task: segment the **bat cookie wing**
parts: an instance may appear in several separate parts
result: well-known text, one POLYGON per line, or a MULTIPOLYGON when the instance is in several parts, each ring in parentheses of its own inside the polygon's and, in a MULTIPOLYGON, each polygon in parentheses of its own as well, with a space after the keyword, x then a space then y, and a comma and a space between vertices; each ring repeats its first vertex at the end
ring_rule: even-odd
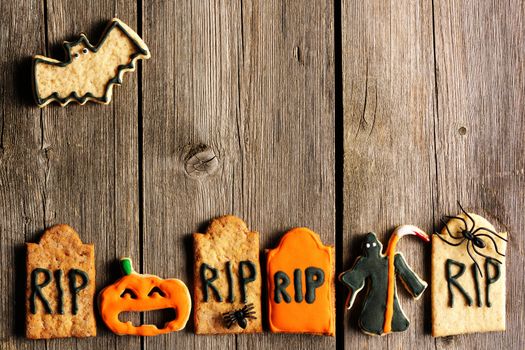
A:
POLYGON ((88 101, 107 104, 111 101, 113 85, 121 85, 124 73, 135 70, 137 60, 150 58, 150 52, 143 40, 128 26, 115 17, 110 22, 96 47, 92 45, 83 33, 76 42, 65 42, 64 47, 66 54, 66 59, 61 61, 38 55, 34 56, 33 63, 33 88, 35 99, 39 107, 43 107, 54 101, 58 102, 61 106, 65 106, 71 102, 76 102, 83 105, 88 101))

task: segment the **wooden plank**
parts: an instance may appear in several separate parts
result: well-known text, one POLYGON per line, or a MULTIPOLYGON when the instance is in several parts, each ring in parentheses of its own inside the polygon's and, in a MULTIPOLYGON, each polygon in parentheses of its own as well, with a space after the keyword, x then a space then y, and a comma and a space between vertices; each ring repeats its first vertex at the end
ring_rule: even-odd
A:
MULTIPOLYGON (((151 49, 155 65, 144 65, 143 103, 144 119, 144 247, 153 247, 144 249, 144 271, 182 278, 187 282, 191 282, 191 232, 203 231, 206 221, 217 215, 232 213, 244 218, 252 229, 261 231, 261 247, 274 246, 283 232, 292 226, 307 225, 319 232, 327 243, 334 243, 333 115, 333 86, 332 11, 329 2, 291 3, 246 1, 209 3, 200 1, 172 3, 153 1, 144 4, 144 38, 157 38, 151 49), (218 169, 197 173, 186 167, 188 157, 204 148, 211 149, 218 158, 218 169)), ((193 336, 191 325, 188 330, 176 336, 145 339, 145 348, 168 347, 197 348, 249 348, 281 347, 318 348, 335 344, 334 339, 319 337, 262 335, 207 337, 193 336)))
POLYGON ((0 349, 30 349, 37 348, 36 343, 24 339, 25 330, 25 241, 36 239, 44 227, 43 192, 45 177, 44 167, 45 159, 41 136, 41 111, 33 105, 30 87, 30 73, 31 62, 28 55, 45 50, 44 23, 44 13, 41 1, 24 0, 16 3, 4 1, 0 3, 0 11, 4 17, 0 24, 0 49, 2 53, 0 61, 0 215, 0 308, 3 322, 0 331, 0 349), (30 38, 27 33, 34 33, 30 38))
POLYGON ((525 80, 524 65, 525 49, 522 44, 524 37, 524 7, 521 1, 487 2, 438 1, 435 6, 436 55, 437 72, 438 112, 436 117, 438 194, 437 198, 436 215, 458 212, 457 199, 469 210, 490 218, 498 230, 509 230, 510 243, 507 247, 507 331, 503 333, 474 334, 436 340, 436 348, 474 348, 478 349, 513 348, 522 348, 525 341, 523 334, 524 308, 516 306, 521 304, 525 261, 521 242, 525 225, 523 216, 525 189, 524 183, 525 125, 523 121, 524 109, 523 101, 525 80))
MULTIPOLYGON (((433 130, 435 104, 432 17, 432 3, 427 1, 362 1, 344 0, 341 7, 344 126, 344 222, 343 270, 349 269, 361 252, 361 242, 365 233, 374 231, 385 245, 394 227, 401 224, 414 224, 431 233, 433 212, 433 192, 435 185, 435 171, 433 130)), ((421 300, 415 302, 398 282, 400 303, 411 322, 410 328, 405 333, 381 337, 371 337, 359 332, 357 322, 362 308, 363 292, 351 311, 344 315, 344 344, 349 348, 372 348, 377 349, 394 348, 428 349, 435 347, 429 332, 430 327, 424 325, 430 318, 430 294, 428 289, 421 300)), ((426 257, 430 249, 418 241, 407 239, 398 246, 412 267, 428 282, 430 276, 426 257)), ((344 298, 339 297, 339 309, 344 298)))
MULTIPOLYGON (((235 4, 195 1, 175 2, 149 1, 144 3, 143 14, 143 38, 151 44, 152 59, 149 65, 144 65, 143 78, 143 196, 144 214, 143 227, 144 233, 143 268, 145 273, 153 273, 165 278, 174 277, 182 279, 192 291, 192 248, 191 232, 203 232, 206 222, 212 217, 231 212, 238 185, 233 176, 242 172, 238 161, 235 110, 237 103, 237 85, 234 79, 237 73, 235 51, 230 50, 240 39, 233 27, 239 24, 234 8, 235 4), (189 176, 186 170, 185 161, 204 147, 208 147, 219 159, 219 168, 213 175, 194 173, 188 167, 189 176)), ((144 349, 167 348, 235 348, 235 336, 207 337, 197 337, 193 333, 192 321, 185 330, 169 337, 144 338, 144 349)), ((153 320, 147 315, 146 321, 153 320)))
MULTIPOLYGON (((241 100, 239 115, 240 125, 242 175, 242 197, 236 200, 234 210, 247 217, 254 227, 262 232, 261 248, 275 248, 284 232, 295 226, 306 226, 319 233, 324 244, 335 245, 335 111, 333 5, 332 1, 242 1, 243 27, 243 42, 239 49, 242 53, 240 80, 241 100)), ((318 349, 335 348, 335 337, 299 335, 277 335, 267 333, 251 337, 237 337, 238 349, 318 349)))
MULTIPOLYGON (((129 73, 124 76, 124 85, 115 89, 112 103, 107 106, 91 103, 82 106, 70 105, 65 108, 50 106, 43 110, 42 132, 45 155, 43 164, 46 182, 43 189, 45 226, 63 222, 68 223, 78 231, 83 241, 94 243, 95 248, 98 290, 121 276, 116 260, 121 256, 131 256, 140 259, 138 215, 138 132, 137 73, 129 73)), ((64 40, 75 40, 80 32, 85 32, 92 43, 98 42, 103 29, 115 13, 132 27, 137 28, 136 4, 123 1, 79 1, 47 0, 46 4, 49 51, 53 57, 63 57, 61 46, 64 40)), ((49 342, 48 348, 65 349, 78 348, 82 349, 109 348, 140 348, 140 339, 133 337, 117 337, 112 334, 99 322, 98 337, 83 340, 67 339, 49 342)))

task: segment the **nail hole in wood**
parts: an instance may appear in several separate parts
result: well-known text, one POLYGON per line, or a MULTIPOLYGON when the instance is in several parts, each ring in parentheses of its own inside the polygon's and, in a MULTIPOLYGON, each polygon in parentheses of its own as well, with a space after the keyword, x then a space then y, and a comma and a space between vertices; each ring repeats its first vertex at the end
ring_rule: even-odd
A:
POLYGON ((201 178, 212 175, 216 172, 219 167, 219 160, 215 152, 212 148, 206 145, 200 144, 192 147, 188 153, 185 159, 185 171, 188 176, 194 178, 201 178))
POLYGON ((301 50, 300 49, 297 45, 293 50, 293 55, 295 59, 296 59, 298 63, 302 64, 301 50))
POLYGON ((467 129, 466 128, 462 126, 463 127, 460 127, 458 131, 461 136, 462 134, 462 136, 466 134, 467 133, 467 129))

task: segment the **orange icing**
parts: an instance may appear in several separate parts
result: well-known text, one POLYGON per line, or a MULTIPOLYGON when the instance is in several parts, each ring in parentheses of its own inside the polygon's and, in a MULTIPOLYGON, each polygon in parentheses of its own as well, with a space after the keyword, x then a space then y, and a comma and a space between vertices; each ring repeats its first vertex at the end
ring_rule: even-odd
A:
POLYGON ((100 312, 103 320, 109 329, 115 333, 121 335, 128 335, 151 336, 180 330, 184 328, 188 320, 191 309, 191 299, 188 289, 184 283, 177 279, 167 279, 165 280, 153 275, 144 275, 133 272, 123 277, 113 284, 108 286, 101 291, 99 300, 100 312), (137 326, 133 326, 131 322, 121 322, 118 317, 120 313, 129 311, 140 312, 171 308, 175 310, 176 316, 174 320, 167 322, 161 330, 154 325, 148 324, 137 326), (155 291, 150 297, 148 295, 154 287, 158 288, 164 293, 164 297, 155 291), (133 291, 134 295, 133 297, 128 294, 121 296, 126 289, 133 291))
POLYGON ((313 333, 333 336, 335 332, 334 306, 334 288, 333 247, 323 245, 316 233, 306 228, 294 228, 286 233, 282 238, 278 247, 267 252, 267 260, 269 311, 269 323, 271 332, 298 333, 313 333), (294 300, 294 269, 301 269, 302 291, 304 296, 306 292, 305 270, 309 267, 320 268, 324 273, 324 283, 315 290, 316 297, 314 302, 309 305, 304 299, 299 303, 294 300), (291 303, 286 303, 283 299, 279 304, 274 301, 274 274, 279 271, 284 272, 289 278, 291 282, 285 289, 291 298, 291 303))
POLYGON ((393 235, 390 240, 387 251, 388 261, 388 273, 387 296, 384 325, 383 329, 384 333, 390 333, 394 309, 395 270, 394 261, 395 263, 395 249, 400 237, 397 235, 393 235))

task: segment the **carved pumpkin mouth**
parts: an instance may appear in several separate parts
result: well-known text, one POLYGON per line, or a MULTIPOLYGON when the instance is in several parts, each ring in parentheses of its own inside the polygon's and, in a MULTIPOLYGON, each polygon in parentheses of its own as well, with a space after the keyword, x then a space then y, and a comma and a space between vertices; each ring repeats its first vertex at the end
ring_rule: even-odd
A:
POLYGON ((139 327, 146 324, 154 326, 161 330, 165 328, 168 323, 177 318, 177 314, 175 309, 171 308, 164 308, 160 309, 151 310, 143 311, 129 311, 121 312, 118 316, 119 321, 123 323, 130 323, 134 327, 139 327))

